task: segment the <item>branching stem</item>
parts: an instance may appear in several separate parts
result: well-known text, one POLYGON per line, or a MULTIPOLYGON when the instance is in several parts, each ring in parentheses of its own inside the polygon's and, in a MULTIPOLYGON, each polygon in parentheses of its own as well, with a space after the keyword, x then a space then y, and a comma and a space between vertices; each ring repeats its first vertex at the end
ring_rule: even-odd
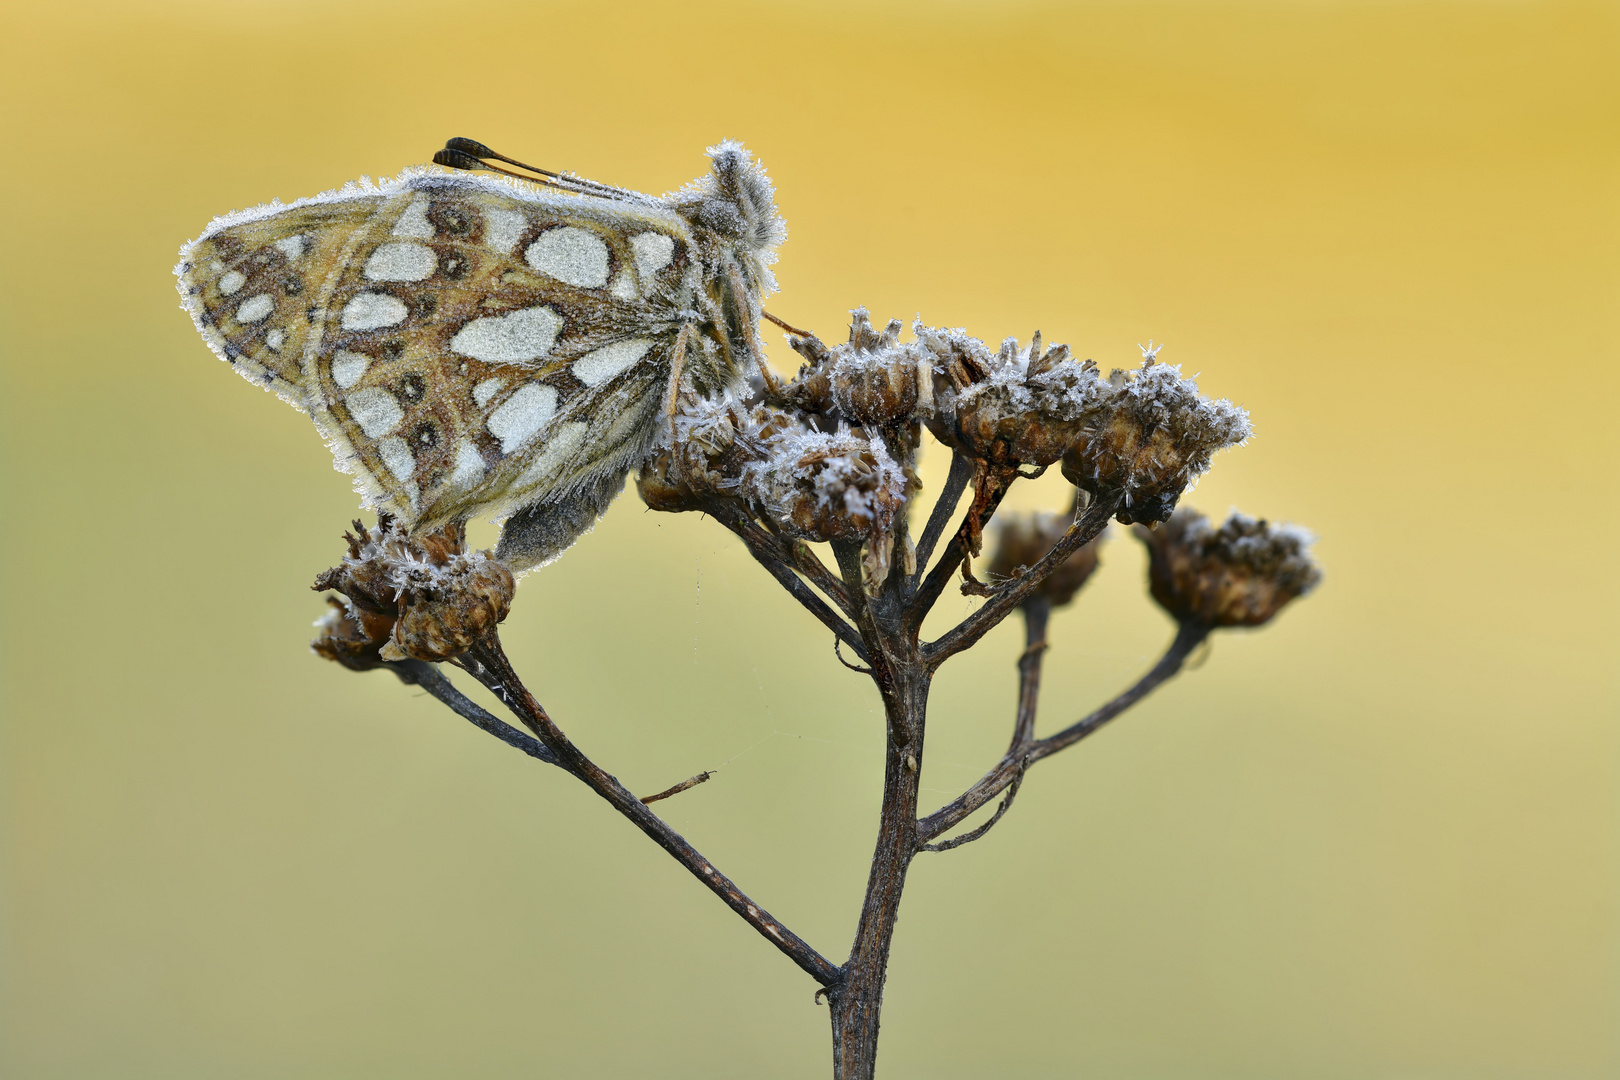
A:
POLYGON ((524 685, 511 666, 496 635, 490 634, 469 650, 463 662, 468 671, 501 699, 535 734, 565 770, 576 776, 663 848, 767 940, 823 986, 832 985, 840 979, 840 969, 748 897, 640 799, 576 748, 524 685))
POLYGON ((1121 497, 1115 493, 1093 500, 1060 541, 1024 574, 994 590, 985 604, 936 641, 923 647, 923 656, 936 666, 953 655, 973 645, 1035 591, 1076 550, 1095 539, 1106 527, 1118 506, 1121 497))
POLYGON ((994 768, 956 799, 921 819, 918 824, 918 836, 923 842, 932 840, 963 821, 976 810, 985 805, 1010 784, 1019 771, 1078 742, 1136 703, 1180 670, 1188 655, 1210 633, 1208 628, 1188 623, 1182 625, 1170 647, 1159 661, 1131 687, 1087 716, 1052 736, 1031 741, 1021 753, 1008 753, 994 768))

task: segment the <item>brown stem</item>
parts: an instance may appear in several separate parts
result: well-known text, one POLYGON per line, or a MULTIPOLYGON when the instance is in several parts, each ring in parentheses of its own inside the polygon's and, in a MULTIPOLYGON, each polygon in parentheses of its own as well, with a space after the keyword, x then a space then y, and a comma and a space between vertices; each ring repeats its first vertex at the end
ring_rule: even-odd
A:
POLYGON ((1041 685, 1043 657, 1048 647, 1046 638, 1051 608, 1050 603, 1043 595, 1030 598, 1023 606, 1026 628, 1026 647, 1018 661, 1020 683, 1015 723, 1008 754, 1014 756, 1033 740, 1036 715, 1041 685))
MULTIPOLYGON (((845 587, 849 592, 854 604, 856 625, 866 646, 863 657, 871 667, 871 675, 886 703, 898 699, 899 687, 895 663, 885 646, 885 636, 878 626, 868 597, 863 586, 863 573, 859 542, 833 541, 832 546, 842 574, 845 587)), ((890 738, 904 748, 914 735, 910 726, 914 718, 903 711, 888 709, 886 713, 890 738)))
POLYGON ((868 660, 861 635, 809 588, 777 554, 774 540, 754 523, 737 514, 717 509, 713 515, 743 540, 751 555, 806 609, 853 649, 861 659, 868 660))
POLYGON ((932 509, 916 549, 917 569, 910 587, 916 588, 916 582, 927 568, 927 562, 957 505, 966 486, 974 471, 973 460, 958 450, 953 450, 951 466, 943 488, 932 509))
POLYGON ((1136 703, 1180 670, 1187 657, 1208 634, 1210 628, 1186 622, 1180 628, 1174 641, 1158 663, 1131 687, 1092 713, 1054 735, 1031 742, 1021 752, 1008 754, 989 772, 959 797, 918 822, 919 841, 930 841, 957 825, 1007 787, 1021 770, 1078 742, 1136 703))
POLYGON ((840 979, 839 969, 753 901, 652 810, 575 747, 522 682, 508 660, 496 635, 491 634, 472 647, 463 659, 464 666, 507 705, 531 729, 562 766, 586 784, 655 841, 772 944, 825 987, 840 979))
POLYGON ((919 842, 919 851, 938 852, 947 851, 981 838, 1000 821, 1010 808, 1021 784, 1029 762, 1026 752, 1032 742, 1041 684, 1043 658, 1048 646, 1046 639, 1051 607, 1045 596, 1035 595, 1024 604, 1026 646, 1018 660, 1019 688, 1013 733, 1004 760, 1015 760, 1019 764, 1004 798, 990 819, 967 833, 935 844, 919 842))
POLYGON ((956 533, 933 569, 929 572, 913 598, 906 618, 908 629, 914 634, 919 631, 923 621, 964 559, 970 557, 973 543, 1004 497, 1014 473, 987 469, 982 475, 975 497, 956 533))
POLYGON ((936 843, 919 843, 919 851, 934 853, 949 851, 981 838, 1002 819, 1011 806, 1021 786, 1027 766, 1027 761, 1021 764, 1007 789, 1007 794, 989 819, 979 826, 965 833, 947 840, 936 843))
POLYGON ((385 664, 403 683, 417 686, 483 731, 538 760, 561 767, 555 755, 540 741, 494 716, 460 693, 436 665, 415 660, 407 660, 385 664))
POLYGON ((1097 497, 1052 549, 1027 571, 996 590, 985 604, 936 641, 923 647, 923 655, 935 666, 975 643, 1029 597, 1073 552, 1096 538, 1106 527, 1121 499, 1119 492, 1097 497))
POLYGON ((884 694, 890 734, 886 748, 884 789, 878 836, 856 936, 840 983, 829 988, 835 1080, 869 1080, 874 1075, 886 969, 908 867, 917 850, 916 819, 925 712, 930 679, 928 669, 913 656, 908 663, 894 665, 893 693, 884 694), (895 737, 896 731, 911 731, 910 743, 902 744, 895 737))

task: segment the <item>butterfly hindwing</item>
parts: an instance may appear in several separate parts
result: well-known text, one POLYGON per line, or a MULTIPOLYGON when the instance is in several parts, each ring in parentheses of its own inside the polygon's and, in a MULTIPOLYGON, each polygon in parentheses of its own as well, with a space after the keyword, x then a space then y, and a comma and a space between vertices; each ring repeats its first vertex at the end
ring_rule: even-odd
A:
POLYGON ((586 479, 594 469, 628 468, 651 435, 646 406, 668 382, 670 345, 681 323, 674 301, 686 264, 684 225, 675 215, 603 210, 575 197, 521 201, 468 180, 450 184, 431 176, 386 201, 350 247, 350 255, 322 298, 319 337, 308 350, 305 376, 312 414, 342 463, 358 475, 369 499, 410 523, 436 524, 478 507, 515 507, 537 488, 586 479), (635 437, 624 436, 625 417, 639 418, 635 437))

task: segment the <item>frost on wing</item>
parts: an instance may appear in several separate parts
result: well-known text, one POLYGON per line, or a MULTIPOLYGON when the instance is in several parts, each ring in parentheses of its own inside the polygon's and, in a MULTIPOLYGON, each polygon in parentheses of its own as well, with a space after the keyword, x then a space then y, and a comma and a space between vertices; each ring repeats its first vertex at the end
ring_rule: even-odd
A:
POLYGON ((288 206, 277 202, 216 218, 201 237, 184 245, 175 273, 183 307, 210 348, 256 386, 271 390, 301 409, 306 408, 307 388, 301 369, 305 343, 318 332, 316 304, 322 285, 339 266, 348 238, 366 222, 382 199, 375 186, 357 184, 288 206))

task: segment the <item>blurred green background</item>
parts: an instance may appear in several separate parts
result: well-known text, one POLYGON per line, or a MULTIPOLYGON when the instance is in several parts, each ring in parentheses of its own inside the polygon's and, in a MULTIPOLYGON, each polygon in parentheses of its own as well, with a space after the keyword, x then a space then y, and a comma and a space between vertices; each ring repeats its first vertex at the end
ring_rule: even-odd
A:
MULTIPOLYGON (((450 134, 638 190, 668 191, 703 170, 705 145, 742 137, 770 168, 790 230, 773 311, 838 337, 852 305, 1001 337, 1039 330, 1108 366, 1134 364, 1151 336, 1208 391, 1250 407, 1259 435, 1218 462, 1188 502, 1221 516, 1231 505, 1316 529, 1327 584, 1261 632, 1222 635, 1208 660, 1092 741, 1036 770, 1010 816, 983 842, 915 865, 894 950, 880 1063, 886 1077, 1596 1078, 1618 1076, 1615 483, 1620 277, 1620 9, 1613 4, 1283 3, 1004 4, 175 2, 54 4, 20 0, 0 11, 1 431, 5 504, 0 746, 0 1076, 27 1077, 825 1076, 829 1035, 811 983, 583 787, 514 753, 385 675, 356 676, 308 655, 314 574, 336 560, 356 500, 307 420, 214 361, 177 307, 169 267, 214 214, 420 163, 450 134)), ((720 769, 662 809, 706 854, 829 957, 846 955, 875 829, 881 738, 875 694, 833 660, 829 641, 711 521, 646 513, 632 493, 560 563, 524 580, 505 636, 520 670, 575 740, 638 791, 720 769)), ((1136 677, 1171 634, 1145 595, 1139 547, 1116 530, 1099 577, 1055 623, 1043 728, 1074 718, 1136 677)), ((924 795, 943 803, 1000 754, 1009 725, 1020 630, 1010 622, 939 680, 924 795)), ((1061 504, 1056 476, 1019 494, 1019 506, 1061 504)), ((773 332, 777 367, 797 365, 773 332)))

